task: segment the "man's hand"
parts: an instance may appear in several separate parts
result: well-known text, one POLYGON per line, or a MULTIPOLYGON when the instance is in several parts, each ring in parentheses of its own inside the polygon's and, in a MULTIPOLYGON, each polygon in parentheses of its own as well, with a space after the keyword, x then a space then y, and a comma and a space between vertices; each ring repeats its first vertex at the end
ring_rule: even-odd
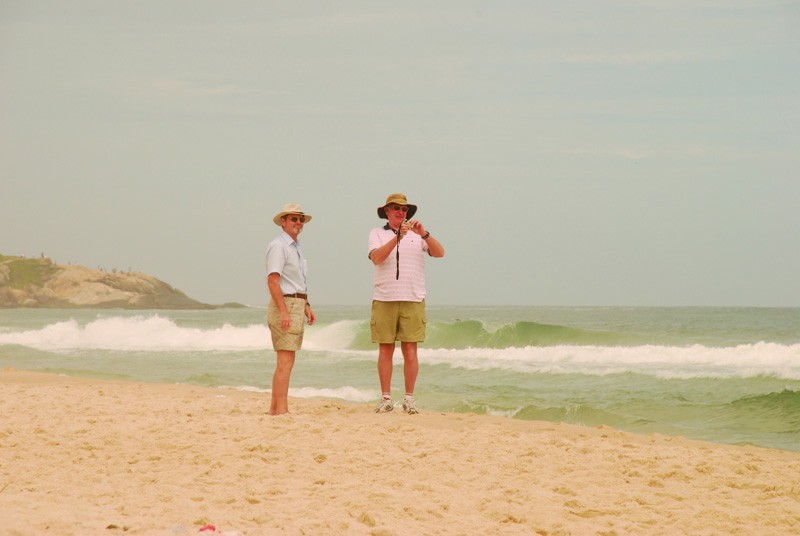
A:
POLYGON ((280 324, 282 329, 284 330, 288 330, 291 324, 291 318, 289 312, 287 311, 289 310, 280 312, 280 324))

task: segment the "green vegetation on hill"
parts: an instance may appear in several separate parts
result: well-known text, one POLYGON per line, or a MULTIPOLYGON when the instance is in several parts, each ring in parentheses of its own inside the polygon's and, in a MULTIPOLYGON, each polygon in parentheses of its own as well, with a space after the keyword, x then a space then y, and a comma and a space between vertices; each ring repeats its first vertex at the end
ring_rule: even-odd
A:
POLYGON ((7 284, 8 287, 16 289, 23 289, 29 286, 42 286, 49 278, 58 273, 59 269, 49 258, 37 258, 29 259, 22 257, 8 256, 0 254, 0 265, 7 265, 9 269, 9 278, 7 284))

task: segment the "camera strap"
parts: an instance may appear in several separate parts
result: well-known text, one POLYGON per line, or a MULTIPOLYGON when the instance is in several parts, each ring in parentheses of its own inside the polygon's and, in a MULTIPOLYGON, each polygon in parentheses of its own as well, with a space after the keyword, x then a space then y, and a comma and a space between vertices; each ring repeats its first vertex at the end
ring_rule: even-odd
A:
POLYGON ((399 280, 399 248, 401 237, 399 230, 395 230, 391 228, 388 222, 384 227, 384 229, 391 230, 396 236, 396 280, 399 280))

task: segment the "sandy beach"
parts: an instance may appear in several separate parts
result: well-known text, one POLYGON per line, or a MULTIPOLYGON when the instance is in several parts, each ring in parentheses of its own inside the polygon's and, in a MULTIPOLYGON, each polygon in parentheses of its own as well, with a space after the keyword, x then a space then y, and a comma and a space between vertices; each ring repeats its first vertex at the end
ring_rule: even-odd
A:
POLYGON ((269 394, 224 389, 83 379, 6 369, 0 372, 0 531, 4 535, 136 534, 159 535, 190 534, 266 535, 279 534, 362 534, 366 535, 457 534, 621 535, 626 534, 795 534, 800 533, 800 453, 751 447, 726 446, 658 435, 640 436, 602 427, 594 428, 466 414, 376 415, 370 406, 322 400, 290 399, 291 416, 268 417, 269 394))

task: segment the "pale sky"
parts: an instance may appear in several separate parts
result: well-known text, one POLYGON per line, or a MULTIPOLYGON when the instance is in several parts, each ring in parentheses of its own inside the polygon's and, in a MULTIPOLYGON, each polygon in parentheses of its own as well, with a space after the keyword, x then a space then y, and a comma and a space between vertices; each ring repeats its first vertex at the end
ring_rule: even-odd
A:
POLYGON ((418 217, 446 248, 445 259, 428 259, 428 305, 689 305, 800 306, 800 2, 763 0, 407 1, 75 1, 0 0, 0 254, 50 255, 56 262, 148 272, 204 302, 267 303, 263 251, 279 229, 270 221, 286 202, 299 202, 314 218, 301 236, 309 263, 311 301, 321 304, 369 304, 373 268, 367 257, 367 236, 388 193, 403 192, 419 207, 418 217))

